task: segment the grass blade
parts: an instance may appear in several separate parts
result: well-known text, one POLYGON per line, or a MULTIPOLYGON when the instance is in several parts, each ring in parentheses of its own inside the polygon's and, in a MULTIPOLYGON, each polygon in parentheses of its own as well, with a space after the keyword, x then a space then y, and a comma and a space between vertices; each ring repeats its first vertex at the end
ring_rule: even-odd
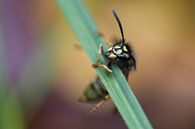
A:
MULTIPOLYGON (((125 78, 122 73, 120 69, 116 66, 114 66, 113 69, 113 73, 111 74, 108 73, 104 70, 100 68, 97 69, 97 72, 108 91, 112 99, 120 113, 122 117, 129 129, 152 129, 152 127, 150 123, 138 102, 125 78)), ((69 23, 79 40, 83 48, 87 54, 92 63, 95 63, 97 59, 97 54, 99 43, 103 43, 104 48, 108 48, 102 37, 96 35, 99 31, 95 24, 93 20, 90 16, 88 11, 81 0, 57 0, 57 2, 69 23)))

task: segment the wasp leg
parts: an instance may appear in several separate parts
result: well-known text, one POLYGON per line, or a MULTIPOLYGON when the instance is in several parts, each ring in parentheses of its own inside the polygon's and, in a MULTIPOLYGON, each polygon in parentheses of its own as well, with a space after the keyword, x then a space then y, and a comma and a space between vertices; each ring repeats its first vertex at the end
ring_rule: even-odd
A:
POLYGON ((98 58, 96 64, 92 64, 92 67, 97 68, 98 67, 102 67, 106 70, 111 73, 112 71, 108 66, 104 64, 100 64, 100 57, 103 56, 104 56, 103 49, 103 45, 101 44, 99 45, 98 54, 98 58))
POLYGON ((109 69, 107 65, 103 64, 99 64, 95 63, 97 64, 92 64, 92 67, 97 68, 98 67, 102 67, 109 72, 112 73, 112 70, 110 68, 109 69))
MULTIPOLYGON (((96 64, 99 64, 100 60, 100 57, 103 56, 103 45, 101 44, 99 44, 98 55, 98 57, 96 58, 98 58, 96 62, 96 64)), ((92 66, 95 65, 94 63, 92 66)), ((96 68, 96 67, 95 66, 95 68, 96 68)))
POLYGON ((86 116, 88 117, 95 111, 103 104, 110 98, 110 95, 106 95, 103 99, 92 108, 86 116))
POLYGON ((104 53, 103 49, 103 45, 101 44, 99 44, 99 46, 98 53, 99 57, 105 55, 102 53, 104 53))

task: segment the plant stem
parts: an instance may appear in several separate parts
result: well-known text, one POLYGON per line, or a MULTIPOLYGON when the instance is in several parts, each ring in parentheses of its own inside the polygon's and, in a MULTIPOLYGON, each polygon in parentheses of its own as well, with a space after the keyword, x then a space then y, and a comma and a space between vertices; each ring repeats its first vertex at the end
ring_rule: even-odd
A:
MULTIPOLYGON (((112 70, 114 71, 111 74, 101 68, 97 68, 96 70, 99 76, 109 93, 118 110, 129 129, 152 129, 152 127, 150 123, 142 109, 126 80, 121 71, 117 66, 113 66, 112 70)), ((102 36, 96 36, 99 32, 98 28, 96 27, 95 23, 91 17, 90 18, 89 12, 84 5, 82 0, 57 0, 57 2, 59 6, 64 14, 68 22, 75 33, 81 44, 84 50, 88 56, 92 63, 95 63, 97 59, 97 55, 99 43, 102 43, 105 50, 107 46, 102 36)))

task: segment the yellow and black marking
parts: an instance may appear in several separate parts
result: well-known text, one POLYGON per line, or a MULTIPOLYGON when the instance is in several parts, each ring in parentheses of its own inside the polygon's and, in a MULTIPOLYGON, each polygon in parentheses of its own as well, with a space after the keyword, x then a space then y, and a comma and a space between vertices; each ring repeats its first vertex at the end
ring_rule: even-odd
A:
POLYGON ((85 90, 83 94, 79 100, 81 102, 94 102, 102 99, 106 96, 104 95, 108 95, 108 93, 106 89, 101 81, 99 77, 97 77, 94 81, 90 83, 90 84, 85 90))
MULTIPOLYGON (((119 26, 122 38, 121 40, 118 40, 114 43, 115 44, 105 51, 104 52, 102 44, 100 44, 98 52, 99 56, 99 58, 96 63, 96 64, 91 65, 95 68, 101 67, 103 68, 110 73, 112 73, 112 65, 116 65, 120 68, 126 79, 128 79, 129 71, 131 71, 133 68, 135 71, 136 67, 136 61, 130 45, 125 42, 125 40, 122 25, 115 11, 113 11, 113 14, 119 26), (104 57, 106 60, 107 64, 100 64, 100 57, 104 57)), ((101 81, 99 77, 97 77, 95 81, 94 81, 88 86, 79 100, 82 102, 92 102, 97 101, 99 100, 98 104, 89 112, 87 116, 88 116, 92 113, 99 107, 107 100, 110 98, 110 97, 105 87, 101 81)))

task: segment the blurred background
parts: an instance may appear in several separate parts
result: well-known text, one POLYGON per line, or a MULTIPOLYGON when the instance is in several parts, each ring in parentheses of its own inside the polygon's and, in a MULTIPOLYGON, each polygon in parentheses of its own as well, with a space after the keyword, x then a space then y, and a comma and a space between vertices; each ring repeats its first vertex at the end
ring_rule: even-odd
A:
MULTIPOLYGON (((75 48, 75 44, 79 44, 78 41, 55 2, 51 0, 44 1, 34 0, 1 0, 0 3, 0 129, 100 129, 126 129, 126 126, 118 114, 113 114, 113 103, 109 101, 88 118, 84 117, 93 106, 89 104, 81 103, 77 101, 88 84, 95 79, 96 74, 84 52, 75 48)), ((131 73, 128 81, 147 115, 155 129, 195 129, 195 32, 195 2, 186 0, 168 1, 161 0, 157 1, 153 0, 149 1, 143 0, 100 0, 96 1, 86 0, 85 2, 100 29, 107 41, 112 41, 113 37, 121 38, 118 26, 111 12, 115 8, 122 22, 124 28, 126 40, 130 42, 134 49, 138 63, 137 71, 131 73)))

